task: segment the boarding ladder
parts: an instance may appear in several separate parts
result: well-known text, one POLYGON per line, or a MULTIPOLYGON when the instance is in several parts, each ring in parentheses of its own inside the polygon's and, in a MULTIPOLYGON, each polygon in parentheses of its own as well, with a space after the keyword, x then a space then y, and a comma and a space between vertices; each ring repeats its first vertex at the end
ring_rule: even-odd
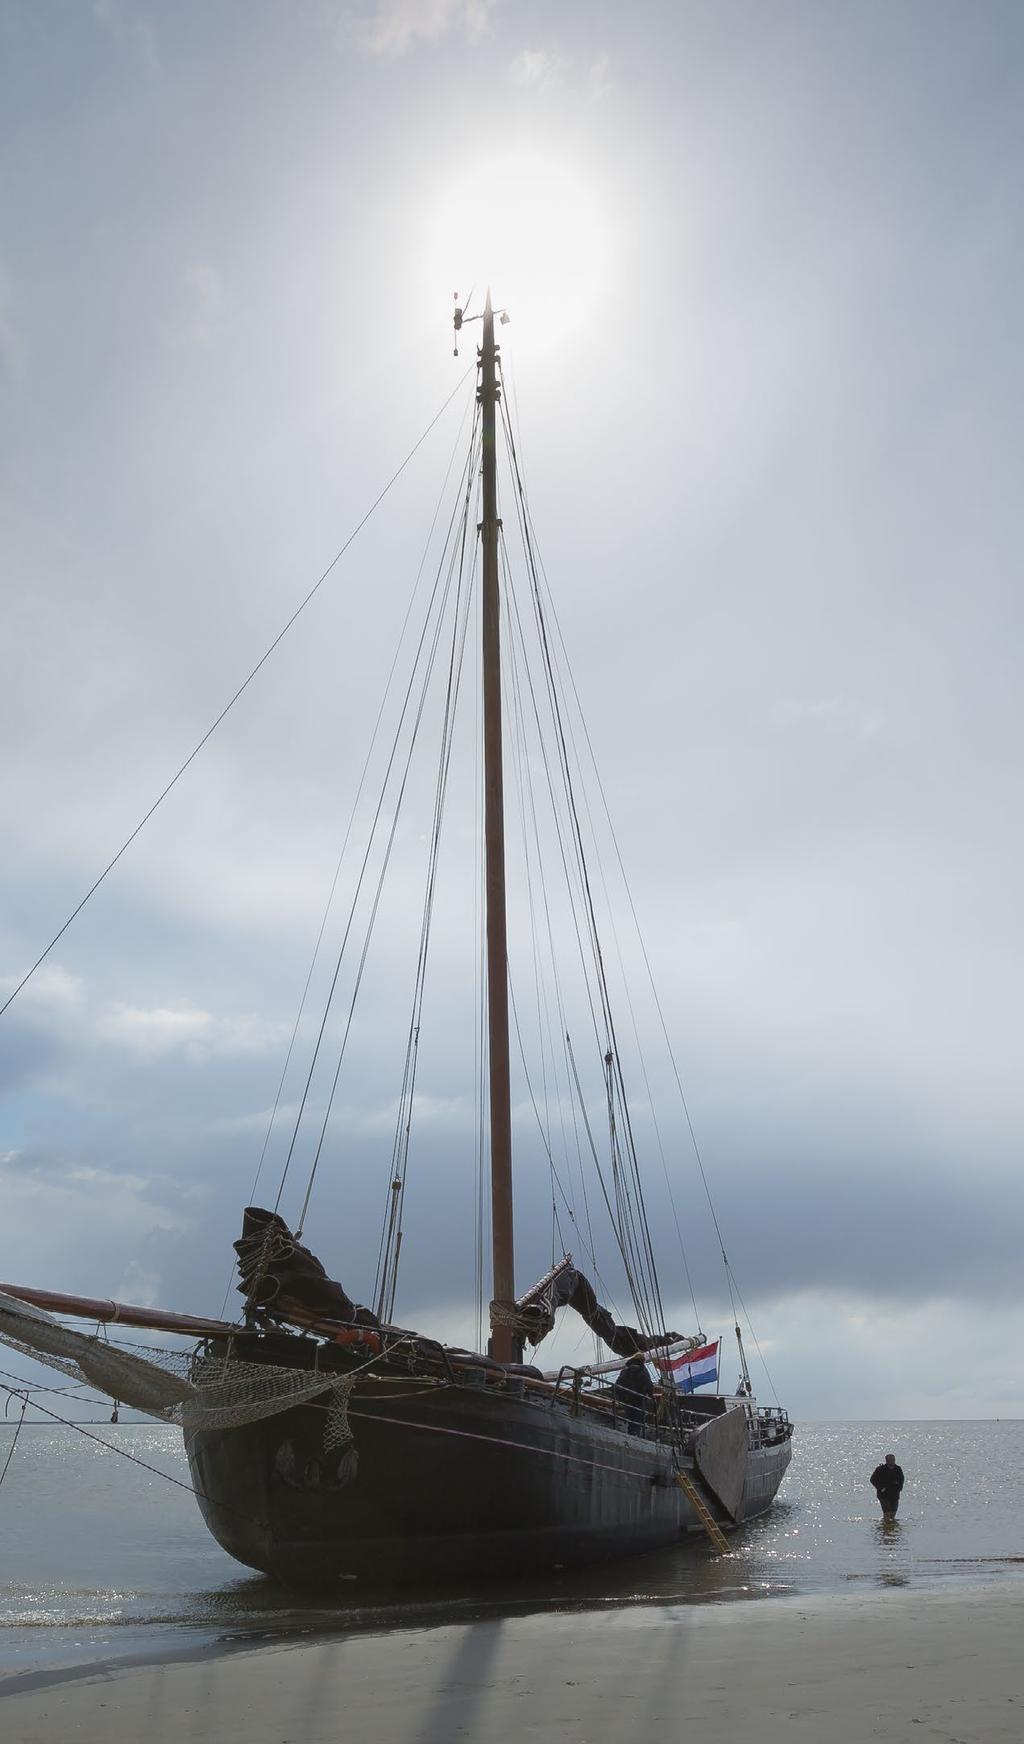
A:
POLYGON ((678 1468, 675 1473, 675 1480, 692 1506, 714 1549, 721 1554, 728 1554, 729 1548, 727 1539, 711 1513, 698 1486, 690 1475, 678 1468))

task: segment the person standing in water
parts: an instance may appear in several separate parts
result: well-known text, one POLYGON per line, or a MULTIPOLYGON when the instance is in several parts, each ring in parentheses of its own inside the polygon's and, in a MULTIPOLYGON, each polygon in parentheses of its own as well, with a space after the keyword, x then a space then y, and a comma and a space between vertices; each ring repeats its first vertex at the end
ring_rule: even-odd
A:
POLYGON ((870 1481, 876 1492, 884 1518, 893 1519, 897 1512, 901 1493, 905 1480, 903 1470, 896 1462, 895 1453, 888 1453, 883 1463, 877 1466, 871 1476, 870 1481))

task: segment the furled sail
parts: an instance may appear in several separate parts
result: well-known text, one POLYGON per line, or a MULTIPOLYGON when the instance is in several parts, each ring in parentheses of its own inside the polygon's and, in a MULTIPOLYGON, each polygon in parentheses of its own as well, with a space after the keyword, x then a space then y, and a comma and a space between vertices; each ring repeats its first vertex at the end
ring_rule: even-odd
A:
POLYGON ((278 1213, 250 1206, 244 1211, 242 1236, 233 1244, 238 1258, 240 1279, 238 1287, 251 1309, 263 1309, 289 1320, 318 1319, 375 1327, 381 1323, 370 1310, 355 1305, 339 1283, 329 1278, 322 1264, 307 1247, 300 1245, 278 1213))
MULTIPOLYGON (((242 1236, 234 1243, 240 1274, 239 1288, 250 1307, 293 1322, 307 1320, 339 1321, 375 1328, 381 1324, 372 1311, 356 1305, 338 1282, 329 1278, 324 1267, 311 1251, 300 1244, 277 1212, 250 1206, 244 1211, 242 1236)), ((531 1291, 513 1310, 514 1329, 532 1345, 537 1346, 553 1329, 557 1308, 572 1307, 615 1354, 625 1357, 678 1341, 679 1335, 669 1332, 649 1336, 632 1327, 618 1323, 600 1302, 589 1280, 571 1264, 562 1264, 539 1291, 531 1291)))
POLYGON ((540 1295, 532 1291, 518 1308, 517 1325, 531 1345, 539 1345, 554 1328, 556 1309, 565 1306, 573 1308, 602 1341, 617 1355, 625 1357, 679 1341, 679 1334, 668 1332, 647 1336, 635 1328, 617 1323, 608 1309, 600 1303, 589 1280, 571 1264, 558 1268, 540 1295))

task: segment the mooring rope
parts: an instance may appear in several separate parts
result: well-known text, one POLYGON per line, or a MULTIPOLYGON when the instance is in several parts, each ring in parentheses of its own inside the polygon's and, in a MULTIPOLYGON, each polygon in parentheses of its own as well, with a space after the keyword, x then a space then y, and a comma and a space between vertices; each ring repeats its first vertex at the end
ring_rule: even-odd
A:
POLYGON ((164 787, 153 803, 98 876, 34 962, 0 1006, 0 1018, 47 958, 54 947, 181 778, 312 600, 371 517, 398 480, 461 389, 471 370, 468 369, 332 559, 215 719, 164 787))
POLYGON ((2 1485, 12 1460, 25 1419, 28 1402, 27 1392, 24 1396, 10 1392, 7 1403, 9 1405, 12 1398, 21 1397, 21 1412, 0 1476, 0 1485, 2 1485))
MULTIPOLYGON (((93 1434, 83 1425, 72 1420, 63 1418, 35 1400, 32 1400, 33 1408, 60 1425, 73 1429, 106 1450, 114 1452, 134 1464, 222 1510, 265 1529, 268 1523, 214 1498, 194 1486, 179 1479, 122 1448, 93 1434)), ((23 1398, 22 1423, 24 1420, 24 1409, 34 1388, 28 1387, 21 1391, 16 1391, 0 1381, 0 1385, 10 1398, 23 1398)), ((3 1470, 5 1475, 14 1447, 13 1443, 3 1470)), ((22 1426, 20 1421, 14 1442, 22 1426)))

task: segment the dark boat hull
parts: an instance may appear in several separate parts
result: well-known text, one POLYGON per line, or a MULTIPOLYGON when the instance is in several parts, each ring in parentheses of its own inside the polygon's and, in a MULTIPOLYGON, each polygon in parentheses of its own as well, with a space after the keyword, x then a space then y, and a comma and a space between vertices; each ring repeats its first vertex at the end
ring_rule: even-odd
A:
MULTIPOLYGON (((293 1585, 328 1585, 347 1578, 394 1582, 495 1575, 590 1562, 667 1546, 700 1528, 694 1510, 676 1481, 671 1448, 622 1431, 586 1412, 574 1417, 566 1402, 514 1397, 502 1390, 471 1386, 421 1390, 412 1379, 407 1387, 352 1400, 349 1413, 355 1449, 324 1451, 325 1410, 315 1402, 242 1427, 197 1433, 187 1442, 189 1462, 207 1525, 224 1548, 240 1561, 293 1585)), ((768 1508, 789 1462, 789 1442, 749 1450, 739 1520, 768 1508)))

